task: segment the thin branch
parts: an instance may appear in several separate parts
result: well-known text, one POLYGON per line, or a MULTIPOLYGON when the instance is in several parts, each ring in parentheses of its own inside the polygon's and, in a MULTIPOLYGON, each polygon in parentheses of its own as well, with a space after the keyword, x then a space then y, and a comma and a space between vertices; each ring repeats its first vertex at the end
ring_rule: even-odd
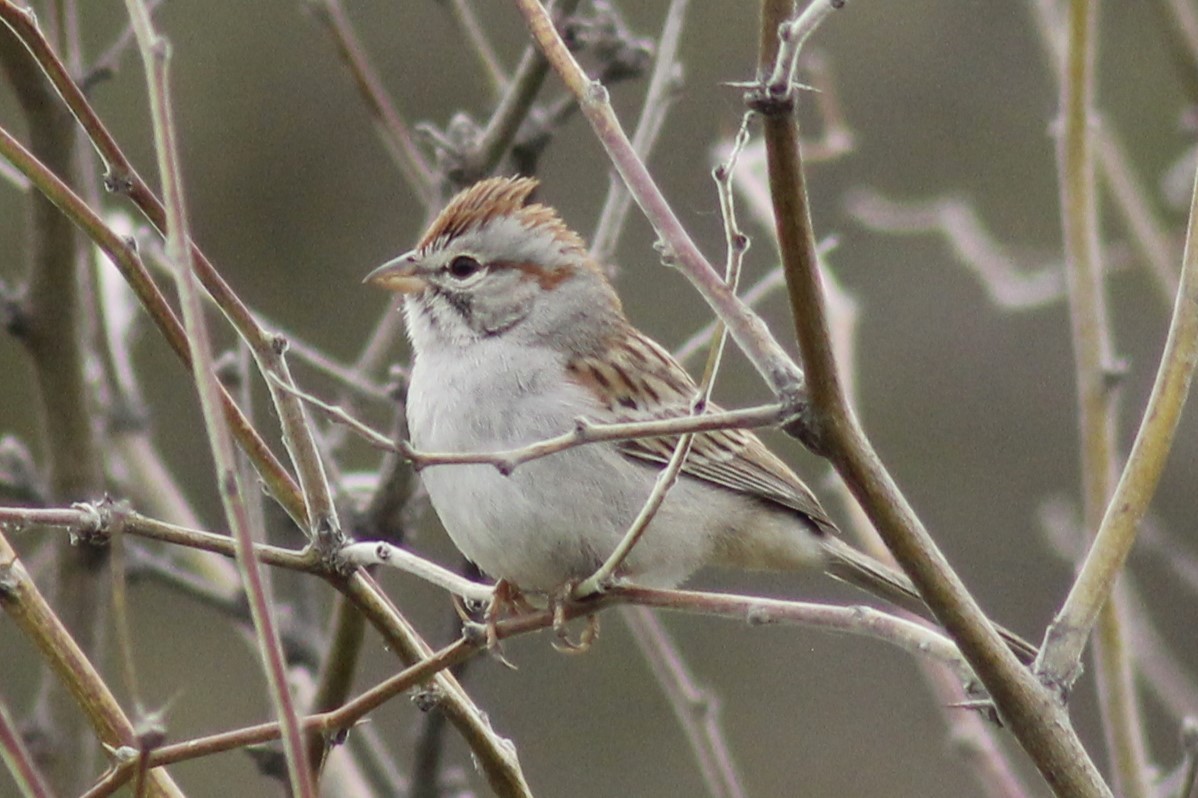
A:
POLYGON ((972 203, 962 199, 949 197, 917 203, 892 201, 873 191, 858 191, 848 194, 845 202, 847 210, 870 229, 893 234, 935 233, 941 235, 959 261, 977 277, 990 299, 997 307, 1010 310, 1032 309, 1057 302, 1065 297, 1064 275, 1060 262, 1029 268, 1004 249, 985 227, 972 203))
MULTIPOLYGON (((107 227, 101 218, 62 182, 34 158, 4 129, 0 127, 0 154, 16 166, 77 225, 97 244, 120 270, 137 294, 140 301, 182 363, 190 368, 191 354, 185 331, 168 302, 158 289, 137 254, 136 249, 107 227)), ((221 403, 240 444, 256 465, 259 474, 272 494, 293 517, 302 518, 304 510, 298 488, 222 387, 221 403)), ((4 0, 0 0, 0 12, 5 11, 4 0)))
POLYGON ((478 58, 484 74, 495 98, 500 99, 508 84, 508 78, 483 29, 468 0, 442 0, 441 4, 447 8, 455 23, 469 42, 470 48, 478 58))
POLYGON ((746 794, 732 757, 721 725, 719 700, 713 693, 699 685, 667 630, 652 611, 644 606, 624 607, 623 617, 658 683, 663 689, 678 721, 686 736, 712 798, 744 798, 746 794))
POLYGON ((316 792, 312 771, 305 764, 296 708, 287 679, 286 664, 270 598, 268 584, 253 553, 255 527, 243 497, 248 488, 241 476, 230 431, 221 408, 209 335, 189 245, 190 238, 174 124, 169 75, 170 46, 155 30, 144 0, 126 0, 146 71, 159 172, 162 182, 167 223, 166 254, 175 271, 181 309, 193 355, 192 368, 209 443, 215 463, 220 496, 238 553, 237 562, 250 604, 260 656, 276 712, 284 731, 283 740, 291 789, 300 798, 315 798, 316 792))
MULTIPOLYGON (((514 140, 521 125, 527 117, 549 71, 549 63, 533 46, 527 46, 524 51, 499 103, 478 140, 468 153, 451 153, 454 157, 450 172, 454 180, 463 185, 472 183, 493 171, 514 140)), ((561 0, 554 9, 559 18, 573 13, 581 0, 561 0)))
MULTIPOLYGON (((1062 223, 1078 411, 1083 527, 1097 531, 1110 501, 1118 463, 1116 391, 1111 376, 1115 368, 1111 329, 1101 257, 1098 202, 1092 127, 1096 74, 1097 4, 1083 0, 1069 0, 1068 39, 1058 66, 1062 131, 1058 154, 1062 223)), ((1116 592, 1116 580, 1135 535, 1134 523, 1124 532, 1125 544, 1095 539, 1088 561, 1104 563, 1097 568, 1084 566, 1048 631, 1034 669, 1045 684, 1065 695, 1079 674, 1082 649, 1097 621, 1094 650, 1100 707, 1115 791, 1133 798, 1147 798, 1151 793, 1147 747, 1127 642, 1126 609, 1116 592)))
MULTIPOLYGON (((689 432, 679 436, 664 468, 658 473, 654 486, 635 519, 617 546, 597 570, 576 588, 575 597, 583 597, 599 591, 613 578, 645 532, 680 475, 693 444, 695 435, 689 432)), ((725 284, 735 293, 738 289, 744 254, 750 241, 739 229, 735 214, 731 178, 738 158, 748 140, 748 115, 746 115, 726 162, 712 171, 717 185, 726 240, 725 284)), ((699 393, 692 401, 692 416, 708 405, 726 345, 727 329, 723 323, 717 323, 710 340, 708 360, 699 384, 699 393)))
MULTIPOLYGON (((601 592, 614 576, 641 538, 663 503, 671 488, 676 484, 688 457, 694 440, 694 432, 680 435, 666 464, 658 473, 651 491, 636 517, 615 548, 602 563, 598 569, 575 588, 573 596, 580 599, 601 592)), ((705 400, 700 397, 695 403, 701 404, 705 400)))
MULTIPOLYGON (((90 354, 87 309, 91 299, 80 273, 85 254, 80 235, 45 195, 31 191, 24 197, 29 206, 29 247, 24 295, 19 305, 20 324, 8 326, 28 353, 39 414, 47 485, 54 501, 71 501, 96 495, 103 487, 102 450, 90 400, 94 394, 86 370, 90 354)), ((80 171, 76 151, 77 130, 35 62, 11 30, 0 28, 0 63, 24 114, 32 156, 68 183, 78 184, 80 171)), ((107 552, 69 548, 57 552, 56 608, 83 651, 95 655, 104 623, 105 607, 102 590, 106 580, 107 552)), ((62 690, 51 695, 51 715, 58 730, 50 773, 59 791, 70 792, 81 786, 81 777, 94 767, 96 750, 89 733, 62 690)), ((64 15, 48 21, 49 29, 65 40, 68 25, 64 15)))
MULTIPOLYGON (((1142 612, 1128 626, 1131 638, 1129 644, 1136 667, 1136 675, 1148 691, 1155 696, 1160 707, 1179 721, 1187 715, 1198 715, 1198 684, 1189 671, 1193 663, 1185 662, 1173 651, 1173 643, 1158 627, 1151 617, 1142 612)), ((1121 586, 1127 595, 1127 605, 1135 607, 1145 606, 1140 595, 1129 579, 1121 586)))
MULTIPOLYGON (((320 713, 333 711, 345 705, 353 684, 365 635, 365 619, 344 596, 338 596, 334 604, 324 655, 316 681, 315 690, 308 705, 308 713, 320 713)), ((318 782, 329 747, 329 740, 322 735, 308 734, 305 741, 307 765, 316 776, 318 782)))
POLYGON ((33 757, 26 746, 19 728, 13 720, 6 704, 0 699, 0 754, 15 782, 22 798, 53 798, 54 793, 42 774, 33 757))
MULTIPOLYGON (((932 662, 921 660, 918 666, 930 688, 949 733, 950 743, 966 763, 978 786, 989 798, 1027 798, 1030 793, 1016 772, 1007 750, 998 739, 998 730, 978 713, 959 711, 959 704, 967 699, 966 690, 954 674, 932 662)), ((856 404, 856 376, 858 355, 856 341, 858 314, 855 301, 839 284, 833 271, 825 273, 829 320, 838 366, 844 376, 846 395, 851 404, 856 404)), ((770 230, 774 229, 764 144, 759 142, 746 148, 744 162, 733 176, 734 186, 760 225, 770 230)), ((891 561, 892 557, 843 480, 835 480, 835 488, 849 514, 848 523, 843 525, 869 554, 882 561, 891 561)), ((782 268, 772 270, 757 286, 745 292, 744 298, 753 304, 756 289, 767 285, 785 286, 782 268)), ((827 237, 817 244, 817 256, 822 263, 836 244, 835 238, 827 237)), ((818 98, 833 93, 835 86, 824 86, 818 98)))
POLYGON ((1181 734, 1181 740, 1183 752, 1183 771, 1177 794, 1178 798, 1194 798, 1198 790, 1198 719, 1191 716, 1183 719, 1181 734))
POLYGON ((1069 673, 1079 659, 1092 626, 1111 589, 1135 539, 1138 528, 1158 484, 1177 429, 1198 358, 1198 182, 1189 215, 1180 286, 1157 374, 1129 457, 1104 513, 1092 546, 1065 603, 1055 620, 1042 656, 1047 674, 1060 676, 1069 673))
MULTIPOLYGON (((336 380, 345 391, 376 401, 393 401, 388 388, 370 379, 359 366, 342 363, 315 346, 295 336, 293 332, 288 331, 285 335, 287 351, 295 356, 296 360, 314 370, 336 380)), ((160 240, 142 241, 142 236, 138 236, 139 249, 153 267, 162 274, 170 276, 171 270, 165 259, 160 240)), ((259 325, 265 328, 277 329, 281 326, 268 316, 255 312, 259 325)), ((205 299, 212 301, 211 297, 205 293, 205 299)))
POLYGON ((366 54, 339 0, 306 0, 309 7, 328 30, 339 55, 349 72, 374 121, 376 131, 388 153, 413 192, 425 206, 431 205, 436 194, 434 171, 416 145, 412 132, 384 88, 381 80, 366 54))
MULTIPOLYGON (((257 543, 254 547, 255 559, 263 564, 321 576, 350 599, 382 636, 391 650, 409 665, 431 655, 431 650, 367 575, 359 570, 345 577, 310 547, 302 553, 257 543)), ((226 534, 215 534, 159 522, 123 508, 81 504, 69 509, 0 508, 0 522, 33 523, 61 526, 87 539, 109 535, 119 528, 123 533, 211 552, 230 557, 236 557, 236 543, 226 534)), ((432 688, 441 708, 477 757, 489 782, 498 795, 506 797, 531 795, 520 768, 515 750, 494 732, 486 719, 450 674, 438 674, 432 688)), ((485 600, 490 596, 488 586, 481 586, 482 590, 475 595, 485 600)), ((440 568, 430 564, 430 573, 440 568)), ((542 626, 552 625, 549 617, 542 626)))
MULTIPOLYGON (((778 290, 785 287, 785 280, 782 267, 776 267, 767 272, 758 282, 746 289, 741 298, 750 307, 754 308, 778 290)), ((673 350, 674 358, 684 365, 700 352, 705 344, 709 343, 719 322, 714 318, 694 332, 673 350)))
MULTIPOLYGON (((395 696, 427 680, 440 671, 477 652, 477 646, 463 639, 459 640, 393 676, 334 711, 311 715, 302 719, 300 725, 303 731, 331 738, 350 729, 367 714, 395 696)), ((213 735, 159 748, 150 755, 148 765, 153 768, 280 739, 282 730, 277 721, 213 735)), ((132 775, 130 767, 114 768, 81 798, 102 798, 112 794, 127 782, 132 775)))
POLYGON ((771 96, 778 98, 793 96, 799 55, 803 46, 807 40, 832 12, 843 7, 848 0, 812 0, 801 14, 780 24, 776 30, 778 42, 772 68, 768 78, 764 78, 766 92, 771 96))
MULTIPOLYGON (((1118 212, 1122 217, 1136 247, 1147 264, 1157 293, 1170 304, 1177 291, 1177 248, 1153 210, 1155 203, 1144 187, 1114 131, 1101 121, 1091 119, 1095 163, 1118 212)), ((1060 33, 1065 27, 1058 3, 1051 0, 1028 0, 1051 75, 1059 80, 1063 75, 1060 65, 1065 62, 1065 42, 1060 33)), ((1172 32, 1191 29, 1188 23, 1195 21, 1192 9, 1187 9, 1178 20, 1179 24, 1168 29, 1172 32)), ((1178 7, 1189 5, 1183 1, 1161 0, 1178 7)))
MULTIPOLYGON (((84 92, 88 92, 98 83, 113 76, 119 71, 120 63, 124 55, 135 42, 134 31, 132 25, 125 25, 109 47, 104 50, 100 56, 96 58, 88 72, 81 77, 79 83, 84 92)), ((166 0, 148 0, 147 6, 152 17, 166 0)))
POLYGON ((349 564, 361 566, 385 566, 402 570, 467 600, 482 604, 489 602, 494 596, 494 586, 475 582, 406 550, 384 542, 365 542, 346 545, 341 554, 349 564))
POLYGON ((730 429, 749 429, 772 426, 784 422, 787 416, 782 406, 774 404, 729 411, 708 412, 635 422, 596 422, 583 417, 576 418, 573 430, 514 449, 490 452, 442 453, 417 451, 406 441, 397 442, 359 422, 339 407, 331 405, 298 389, 287 388, 333 420, 347 425, 376 448, 399 453, 418 469, 442 465, 481 464, 492 465, 502 473, 509 474, 525 463, 582 445, 601 442, 611 442, 730 429))
MULTIPOLYGON (((871 635, 876 631, 907 650, 948 662, 964 679, 970 671, 945 636, 920 621, 907 621, 870 608, 833 606, 691 591, 656 590, 617 583, 595 598, 566 603, 567 620, 585 615, 611 603, 632 603, 737 618, 753 623, 794 622, 871 635)), ((70 508, 45 509, 0 507, 0 524, 34 524, 60 527, 93 544, 118 531, 122 533, 234 557, 237 545, 228 535, 183 528, 151 519, 130 510, 111 505, 78 504, 70 508)), ((383 594, 362 592, 370 578, 359 570, 343 581, 333 566, 309 550, 299 552, 263 544, 254 545, 254 556, 261 564, 322 576, 347 594, 364 597, 359 607, 403 656, 430 649, 413 645, 416 640, 397 636, 398 630, 409 628, 401 618, 392 616, 390 624, 380 624, 381 616, 395 612, 383 594)), ((344 548, 346 565, 384 565, 409 572, 470 601, 486 602, 492 597, 492 586, 469 581, 412 553, 383 543, 360 543, 344 548)), ((553 625, 552 611, 545 610, 499 623, 500 637, 553 625)))
MULTIPOLYGON (((671 100, 682 83, 682 69, 677 57, 683 28, 690 0, 672 0, 666 14, 655 57, 654 67, 631 142, 635 151, 642 161, 647 161, 658 138, 672 104, 671 100)), ((595 231, 591 239, 591 255, 599 263, 606 266, 614 253, 631 205, 631 196, 626 187, 616 176, 612 176, 595 231)))

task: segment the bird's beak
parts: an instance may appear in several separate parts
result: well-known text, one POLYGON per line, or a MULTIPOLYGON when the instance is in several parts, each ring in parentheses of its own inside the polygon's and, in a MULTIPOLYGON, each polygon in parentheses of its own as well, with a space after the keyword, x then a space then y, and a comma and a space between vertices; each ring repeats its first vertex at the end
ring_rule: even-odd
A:
POLYGON ((417 274, 416 258, 410 253, 406 253, 376 268, 366 276, 363 282, 393 292, 403 294, 414 294, 423 291, 427 285, 426 280, 417 274))

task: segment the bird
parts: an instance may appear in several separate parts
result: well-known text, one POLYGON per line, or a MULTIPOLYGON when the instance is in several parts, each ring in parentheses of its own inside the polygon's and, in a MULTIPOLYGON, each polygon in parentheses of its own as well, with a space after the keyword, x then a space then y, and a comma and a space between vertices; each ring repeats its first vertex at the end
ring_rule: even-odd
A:
MULTIPOLYGON (((529 177, 494 177, 475 183, 452 198, 412 249, 371 271, 364 282, 402 296, 406 329, 413 355, 405 404, 411 447, 420 452, 481 453, 513 450, 575 429, 576 419, 613 423, 690 415, 699 388, 672 354, 629 322, 617 293, 581 238, 552 207, 531 200, 539 181, 529 177)), ((676 435, 579 445, 524 463, 506 473, 487 463, 426 465, 419 473, 432 506, 457 549, 485 573, 524 592, 552 594, 589 577, 612 553, 645 502, 677 442, 676 435)), ((748 429, 726 429, 697 433, 678 479, 615 576, 646 587, 675 587, 704 566, 781 571, 819 569, 901 608, 928 615, 919 593, 905 575, 847 544, 820 502, 796 473, 748 429)), ((1036 649, 1011 632, 999 631, 1024 663, 1033 660, 1036 649)))

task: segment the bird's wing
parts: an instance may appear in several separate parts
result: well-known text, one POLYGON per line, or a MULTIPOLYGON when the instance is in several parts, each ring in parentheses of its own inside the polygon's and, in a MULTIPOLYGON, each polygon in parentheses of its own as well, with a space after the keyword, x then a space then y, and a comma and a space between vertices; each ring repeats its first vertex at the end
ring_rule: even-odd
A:
MULTIPOLYGON (((610 345, 596 355, 573 357, 566 366, 572 380, 591 391, 609 415, 601 421, 638 421, 687 415, 699 388, 679 363, 655 342, 629 327, 628 334, 612 337, 610 345)), ((785 463, 767 449, 755 433, 740 428, 697 433, 682 471, 685 475, 759 498, 803 514, 824 531, 835 532, 835 527, 811 491, 785 463)), ((660 464, 668 462, 677 443, 677 435, 623 441, 615 444, 622 453, 635 459, 660 464)), ((709 403, 708 410, 719 413, 720 407, 709 403)))

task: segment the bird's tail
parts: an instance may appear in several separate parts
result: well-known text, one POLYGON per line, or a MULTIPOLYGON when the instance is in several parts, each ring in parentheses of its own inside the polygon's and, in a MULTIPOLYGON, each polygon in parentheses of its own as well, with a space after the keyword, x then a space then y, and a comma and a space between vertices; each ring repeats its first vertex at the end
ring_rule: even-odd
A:
MULTIPOLYGON (((825 569, 830 576, 865 591, 898 607, 926 618, 930 613, 914 585, 905 575, 850 546, 842 540, 831 535, 823 537, 824 548, 827 554, 825 569)), ((1039 653, 1036 647, 1018 635, 996 624, 996 631, 1019 660, 1026 665, 1031 664, 1039 653)))

